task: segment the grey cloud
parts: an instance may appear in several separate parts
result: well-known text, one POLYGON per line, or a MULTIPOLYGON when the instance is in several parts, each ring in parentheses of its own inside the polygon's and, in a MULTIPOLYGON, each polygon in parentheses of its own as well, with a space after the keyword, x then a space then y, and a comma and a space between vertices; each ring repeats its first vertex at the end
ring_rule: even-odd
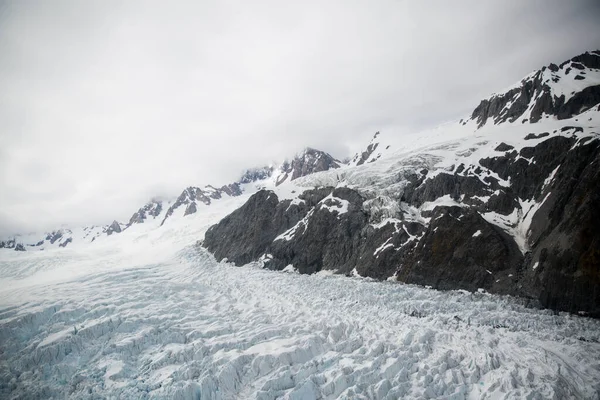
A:
POLYGON ((61 224, 109 223, 113 218, 125 219, 151 195, 176 195, 184 186, 232 181, 246 166, 263 165, 293 154, 304 146, 323 148, 338 157, 347 156, 379 129, 399 134, 424 128, 468 114, 482 98, 509 85, 536 68, 594 48, 600 43, 599 4, 593 1, 510 1, 396 1, 222 2, 132 2, 103 1, 3 2, 0 14, 0 142, 0 231, 50 229, 61 224))

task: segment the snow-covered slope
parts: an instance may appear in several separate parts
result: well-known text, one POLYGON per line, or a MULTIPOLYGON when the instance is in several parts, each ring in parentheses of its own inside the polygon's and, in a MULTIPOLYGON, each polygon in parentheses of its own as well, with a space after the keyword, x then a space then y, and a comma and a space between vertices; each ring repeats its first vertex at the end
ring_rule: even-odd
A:
POLYGON ((502 93, 492 95, 489 99, 483 100, 473 112, 470 119, 476 120, 479 126, 483 126, 491 118, 495 124, 506 122, 534 123, 547 118, 567 119, 579 114, 597 105, 600 98, 600 50, 582 54, 564 62, 559 66, 552 64, 534 72, 525 78, 518 84, 502 93))
POLYGON ((294 180, 295 191, 285 187, 269 188, 273 195, 257 193, 248 203, 208 231, 204 245, 220 259, 226 258, 240 265, 253 260, 263 260, 265 267, 280 270, 292 265, 304 274, 324 270, 383 279, 390 278, 446 289, 486 290, 533 298, 550 308, 600 315, 600 280, 597 249, 600 244, 600 228, 592 222, 600 218, 600 167, 600 96, 596 96, 593 77, 600 73, 596 66, 600 53, 586 53, 556 67, 551 66, 533 74, 505 93, 484 101, 485 119, 479 106, 470 118, 446 124, 419 134, 396 137, 377 134, 363 153, 341 168, 308 175, 294 180), (570 67, 585 73, 586 79, 577 79, 577 91, 567 101, 562 94, 548 103, 540 99, 548 93, 575 87, 567 71, 570 67), (540 109, 544 117, 532 124, 505 116, 512 115, 530 117, 540 109), (564 76, 536 83, 548 71, 564 71, 564 76), (498 107, 510 98, 513 103, 498 107))
MULTIPOLYGON (((144 224, 143 230, 149 230, 158 228, 173 219, 179 219, 194 213, 200 208, 208 206, 223 199, 239 196, 248 191, 252 193, 262 188, 269 187, 274 187, 314 173, 340 167, 340 162, 327 153, 322 151, 307 147, 289 160, 287 159, 278 166, 268 166, 248 169, 243 173, 238 181, 219 187, 208 185, 201 187, 191 186, 184 189, 178 197, 170 198, 154 198, 134 212, 126 224, 116 221, 104 226, 92 226, 69 228, 64 227, 55 231, 42 233, 19 234, 0 238, 0 249, 23 251, 35 251, 59 247, 74 246, 93 242, 104 237, 123 232, 139 224, 144 224)), ((192 224, 192 219, 187 222, 192 224)))
POLYGON ((372 162, 388 154, 417 149, 431 144, 459 138, 474 132, 478 127, 510 123, 504 127, 520 124, 532 125, 543 119, 560 120, 567 119, 593 108, 600 102, 600 51, 596 50, 579 55, 558 65, 551 64, 533 72, 517 83, 481 101, 470 116, 456 121, 451 121, 429 130, 407 135, 396 135, 392 132, 377 132, 363 151, 352 158, 350 165, 358 165, 372 162))
POLYGON ((0 267, 0 398, 57 398, 298 399, 537 398, 598 398, 600 375, 600 321, 528 308, 527 302, 485 294, 460 291, 442 292, 415 286, 320 274, 304 275, 267 271, 254 264, 244 269, 216 262, 210 254, 190 243, 248 198, 246 194, 219 202, 150 232, 135 232, 143 223, 94 245, 44 252, 4 252, 0 267))
POLYGON ((305 148, 302 152, 298 154, 290 161, 286 161, 278 168, 274 172, 273 177, 277 186, 283 183, 287 180, 291 181, 314 173, 335 169, 340 167, 340 162, 330 155, 322 151, 311 148, 305 148))
POLYGON ((600 399, 600 321, 558 311, 598 313, 600 289, 598 285, 600 177, 600 108, 595 98, 597 53, 589 53, 557 66, 551 66, 483 102, 470 117, 411 135, 377 134, 362 153, 345 165, 325 153, 308 149, 281 166, 251 169, 232 187, 189 187, 173 200, 155 199, 140 208, 125 225, 115 221, 107 226, 63 230, 4 240, 0 260, 0 398, 83 398, 276 399, 567 398, 600 399), (20 243, 26 251, 12 251, 20 243))

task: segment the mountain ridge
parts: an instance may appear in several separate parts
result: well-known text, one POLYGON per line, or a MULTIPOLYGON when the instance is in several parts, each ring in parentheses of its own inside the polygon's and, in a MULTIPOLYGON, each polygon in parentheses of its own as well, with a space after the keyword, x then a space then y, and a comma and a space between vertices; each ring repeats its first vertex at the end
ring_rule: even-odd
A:
POLYGON ((587 52, 557 66, 545 67, 522 80, 518 86, 481 102, 468 119, 426 134, 431 138, 448 131, 448 140, 437 144, 399 143, 394 146, 379 134, 375 136, 365 151, 352 160, 353 164, 336 172, 311 175, 300 180, 307 190, 295 198, 280 197, 277 189, 262 191, 250 197, 247 203, 207 231, 202 245, 219 259, 225 259, 238 265, 256 262, 264 267, 277 270, 293 268, 304 274, 327 270, 338 273, 427 285, 439 289, 483 290, 529 298, 548 308, 600 317, 600 231, 592 221, 598 220, 600 199, 600 98, 594 95, 600 75, 600 52, 587 52), (578 84, 575 93, 566 92, 578 84), (579 75, 569 75, 575 68, 579 75))
MULTIPOLYGON (((156 230, 172 219, 188 218, 223 198, 243 197, 247 202, 209 229, 200 243, 219 259, 226 259, 238 265, 253 263, 276 270, 293 268, 304 274, 327 270, 343 274, 414 283, 441 289, 482 290, 525 297, 549 308, 600 316, 599 230, 591 221, 598 220, 600 144, 598 129, 600 125, 600 52, 594 50, 533 72, 511 88, 482 100, 467 118, 409 136, 395 137, 377 132, 367 146, 346 164, 317 149, 308 148, 280 165, 247 169, 236 183, 219 187, 187 187, 172 203, 154 200, 141 207, 125 225, 115 221, 108 226, 85 228, 80 233, 92 241, 99 237, 118 236, 144 225, 156 230)), ((41 242, 63 247, 75 243, 73 229, 54 232, 41 242)), ((39 242, 21 245, 23 249, 40 247, 39 242)), ((1 244, 16 249, 17 241, 1 244)))
POLYGON ((306 147, 289 159, 285 159, 278 167, 269 166, 250 168, 245 170, 237 181, 218 187, 209 184, 203 187, 191 186, 186 188, 176 197, 171 200, 155 197, 149 201, 132 214, 127 223, 119 222, 115 220, 110 224, 98 226, 94 225, 80 228, 61 228, 48 233, 33 233, 25 235, 10 235, 0 241, 0 249, 12 249, 17 251, 40 250, 49 247, 64 248, 75 240, 91 242, 102 236, 108 236, 123 232, 137 224, 142 224, 160 217, 160 226, 164 225, 170 217, 182 207, 184 216, 194 214, 201 203, 209 207, 212 202, 225 197, 241 196, 245 185, 273 179, 276 185, 280 185, 287 180, 292 181, 300 177, 317 172, 339 167, 340 162, 328 153, 311 147, 306 147))

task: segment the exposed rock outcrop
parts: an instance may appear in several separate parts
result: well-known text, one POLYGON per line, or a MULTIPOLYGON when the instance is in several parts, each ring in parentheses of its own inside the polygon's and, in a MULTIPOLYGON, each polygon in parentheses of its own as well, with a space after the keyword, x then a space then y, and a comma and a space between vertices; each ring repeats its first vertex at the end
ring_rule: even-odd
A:
MULTIPOLYGON (((376 132, 371 141, 367 147, 362 153, 358 154, 358 153, 354 156, 350 162, 353 165, 361 165, 368 161, 371 157, 380 144, 378 141, 378 137, 381 132, 376 132)), ((375 161, 375 159, 372 159, 371 162, 375 161)))
POLYGON ((280 270, 291 265, 303 274, 325 270, 384 279, 394 275, 398 280, 445 289, 487 290, 491 292, 529 297, 550 308, 600 316, 600 229, 595 221, 600 220, 600 140, 587 136, 579 137, 580 129, 567 126, 556 135, 534 134, 528 139, 532 144, 519 149, 507 143, 494 147, 499 156, 482 158, 475 164, 463 164, 441 171, 422 170, 412 175, 405 175, 406 185, 396 201, 397 212, 390 217, 382 216, 374 201, 354 189, 339 187, 307 190, 295 201, 278 199, 274 192, 261 191, 251 197, 247 203, 207 231, 203 245, 219 259, 226 258, 237 265, 260 261, 268 268, 280 270))
POLYGON ((63 248, 67 246, 70 243, 72 243, 73 239, 70 237, 68 238, 59 244, 59 247, 63 248))
POLYGON ((291 204, 289 200, 279 202, 274 192, 262 191, 251 197, 247 203, 207 231, 203 245, 219 259, 226 258, 239 266, 262 258, 267 268, 280 270, 291 264, 302 273, 313 273, 322 270, 331 270, 349 275, 355 271, 360 275, 383 279, 395 273, 402 281, 431 285, 441 289, 460 288, 471 290, 482 288, 499 292, 510 292, 510 284, 496 282, 500 277, 507 278, 509 273, 516 275, 523 262, 523 256, 513 239, 499 228, 487 222, 477 212, 457 207, 436 207, 430 216, 433 222, 427 227, 416 222, 395 220, 381 226, 369 225, 369 214, 363 208, 364 198, 354 190, 346 188, 325 188, 303 192, 302 197, 305 201, 300 204, 291 204))
MULTIPOLYGON (((559 66, 552 64, 537 71, 521 81, 520 85, 503 93, 494 95, 487 99, 482 100, 472 113, 471 119, 476 121, 480 127, 484 125, 491 119, 495 125, 508 121, 513 122, 522 117, 530 123, 536 123, 545 116, 553 116, 559 119, 567 119, 593 107, 600 103, 600 85, 585 86, 584 79, 581 75, 568 74, 573 67, 580 70, 591 69, 597 69, 600 62, 600 51, 585 53, 563 63, 559 66), (553 88, 566 85, 564 81, 581 81, 584 86, 569 97, 553 88)), ((571 82, 570 86, 578 87, 571 82)))
POLYGON ((273 173, 274 169, 271 165, 266 167, 249 169, 244 172, 239 180, 239 184, 245 184, 262 180, 268 179, 273 173))
POLYGON ((188 204, 185 210, 184 215, 185 216, 195 213, 197 210, 196 204, 195 201, 192 201, 192 202, 188 204))
POLYGON ((306 148, 303 152, 294 157, 291 162, 287 161, 282 164, 276 178, 276 184, 278 185, 289 179, 289 181, 318 172, 326 171, 331 169, 340 168, 339 161, 329 154, 325 152, 311 148, 306 148))
POLYGON ((55 231, 48 234, 47 235, 45 239, 46 240, 53 244, 58 240, 60 240, 63 236, 63 231, 61 230, 57 230, 59 231, 55 231))
POLYGON ((529 240, 531 247, 531 267, 524 276, 524 280, 546 307, 574 312, 583 311, 600 317, 600 226, 597 221, 600 221, 600 142, 596 140, 570 151, 558 168, 552 181, 540 195, 545 199, 539 210, 533 215, 529 240))
POLYGON ((184 213, 185 216, 194 213, 197 209, 196 204, 200 202, 206 205, 210 205, 213 200, 221 199, 223 195, 232 196, 230 197, 242 195, 242 191, 238 183, 232 183, 234 184, 225 185, 220 188, 216 188, 210 185, 205 186, 204 188, 192 187, 186 188, 169 208, 166 212, 161 224, 161 226, 172 216, 175 210, 182 206, 186 206, 184 213), (193 207, 189 205, 193 203, 193 207))
POLYGON ((143 223, 149 217, 156 218, 162 211, 163 206, 160 200, 153 199, 142 207, 135 213, 133 214, 128 223, 127 226, 130 226, 137 223, 143 223))
POLYGON ((13 238, 2 241, 0 241, 0 248, 13 249, 15 248, 16 244, 16 240, 13 238))
POLYGON ((109 226, 106 231, 106 234, 109 236, 113 234, 114 233, 121 233, 122 230, 120 225, 115 219, 109 226))
POLYGON ((306 191, 300 196, 301 202, 292 204, 290 200, 280 201, 273 192, 263 190, 252 196, 245 205, 228 216, 207 231, 204 244, 218 258, 226 258, 240 266, 268 254, 267 268, 282 269, 289 264, 297 265, 303 273, 317 272, 323 269, 351 271, 356 265, 356 261, 360 253, 360 240, 361 232, 368 222, 367 215, 362 210, 363 199, 356 191, 346 188, 324 188, 306 191))
POLYGON ((514 240, 500 228, 487 222, 479 213, 472 209, 459 207, 436 207, 431 214, 431 222, 416 246, 407 252, 397 273, 398 279, 405 282, 432 286, 437 289, 454 289, 458 288, 475 291, 481 288, 498 293, 513 293, 514 278, 523 266, 523 256, 514 240))

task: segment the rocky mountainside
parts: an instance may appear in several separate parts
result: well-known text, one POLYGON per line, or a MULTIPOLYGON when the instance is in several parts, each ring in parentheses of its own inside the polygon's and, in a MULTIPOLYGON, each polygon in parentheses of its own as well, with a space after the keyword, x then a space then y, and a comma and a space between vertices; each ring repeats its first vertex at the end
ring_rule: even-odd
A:
POLYGON ((133 214, 128 223, 127 226, 130 226, 134 224, 144 223, 145 220, 151 217, 154 218, 158 217, 161 213, 163 209, 163 202, 159 199, 153 199, 146 204, 133 214))
POLYGON ((291 181, 317 172, 327 171, 331 169, 339 168, 341 163, 328 153, 322 151, 306 147, 303 152, 297 155, 290 161, 285 161, 276 172, 275 179, 276 186, 283 183, 287 180, 291 181))
POLYGON ((496 124, 508 121, 513 123, 519 119, 523 123, 534 123, 543 118, 555 117, 560 120, 570 118, 597 105, 600 100, 600 79, 595 72, 600 68, 600 51, 595 51, 582 54, 564 62, 559 65, 551 64, 525 78, 515 87, 501 94, 495 95, 481 102, 471 115, 471 119, 476 120, 480 127, 486 124, 489 118, 496 124))
POLYGON ((168 208, 162 221, 161 226, 166 222, 168 218, 172 216, 175 211, 180 207, 185 206, 184 216, 192 214, 196 212, 198 203, 202 203, 208 206, 214 200, 219 200, 225 195, 233 197, 241 195, 242 191, 238 182, 218 188, 208 185, 202 189, 197 187, 189 187, 185 189, 172 205, 168 208))
POLYGON ((242 206, 207 231, 203 245, 219 259, 226 258, 237 265, 255 262, 272 269, 294 269, 302 273, 311 273, 323 270, 431 286, 440 289, 482 290, 525 297, 548 308, 600 316, 600 189, 600 52, 589 52, 558 65, 553 64, 531 74, 514 87, 481 102, 468 118, 419 135, 417 140, 376 136, 363 153, 355 157, 349 165, 296 179, 293 190, 275 187, 257 192, 242 206))
POLYGON ((340 167, 340 162, 328 153, 311 148, 306 148, 295 156, 289 161, 285 161, 277 167, 269 166, 247 169, 236 182, 218 187, 207 185, 202 188, 193 186, 184 189, 179 196, 171 200, 159 198, 154 198, 134 212, 126 224, 116 221, 104 226, 92 226, 80 228, 62 228, 49 233, 21 235, 17 235, 0 240, 0 249, 7 249, 19 251, 34 250, 42 250, 54 248, 63 248, 72 244, 88 244, 94 242, 98 239, 124 232, 137 225, 147 225, 146 229, 155 229, 164 225, 171 219, 189 216, 196 213, 199 207, 209 206, 214 202, 225 198, 238 197, 247 190, 254 192, 259 187, 278 185, 286 181, 290 182, 296 179, 310 174, 340 167))
POLYGON ((69 248, 83 244, 113 243, 128 235, 145 235, 156 230, 158 238, 165 230, 197 223, 198 209, 224 203, 240 207, 207 232, 202 244, 220 259, 226 258, 237 265, 256 263, 270 269, 293 269, 305 274, 325 270, 340 273, 426 285, 440 289, 482 290, 525 297, 550 308, 600 316, 600 233, 595 221, 599 220, 600 180, 600 51, 584 53, 558 65, 552 64, 528 75, 519 83, 482 101, 467 118, 427 131, 398 136, 377 132, 364 150, 344 164, 321 150, 307 148, 281 165, 247 169, 238 181, 224 186, 189 186, 176 199, 153 199, 136 211, 126 224, 114 220, 110 225, 60 229, 49 233, 9 237, 0 241, 0 248, 20 251, 69 248))
POLYGON ((247 169, 242 175, 239 181, 239 184, 247 184, 268 179, 272 176, 274 169, 272 166, 266 166, 261 168, 255 168, 247 169))
POLYGON ((367 162, 373 162, 380 158, 382 154, 381 151, 377 151, 380 144, 378 138, 381 132, 376 132, 373 137, 371 141, 363 152, 357 154, 350 160, 349 165, 361 165, 367 162))

